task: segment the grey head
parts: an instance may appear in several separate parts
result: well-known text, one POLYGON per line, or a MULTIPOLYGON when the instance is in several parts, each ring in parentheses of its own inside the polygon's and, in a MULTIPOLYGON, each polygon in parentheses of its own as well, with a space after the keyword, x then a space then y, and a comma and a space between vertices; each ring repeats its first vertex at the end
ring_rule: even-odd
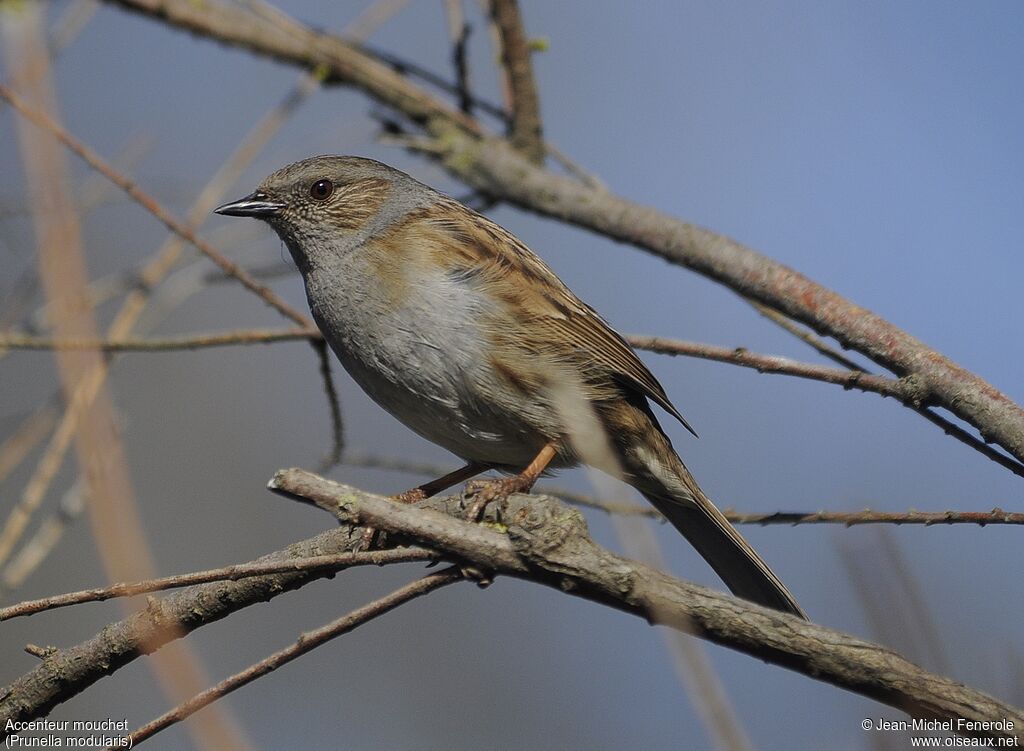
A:
POLYGON ((243 198, 217 207, 215 213, 231 216, 253 217, 267 222, 285 243, 298 266, 304 272, 326 260, 327 255, 347 254, 372 237, 405 218, 410 212, 436 202, 441 195, 401 171, 377 161, 360 157, 324 155, 310 158, 288 165, 265 178, 256 190, 243 198))

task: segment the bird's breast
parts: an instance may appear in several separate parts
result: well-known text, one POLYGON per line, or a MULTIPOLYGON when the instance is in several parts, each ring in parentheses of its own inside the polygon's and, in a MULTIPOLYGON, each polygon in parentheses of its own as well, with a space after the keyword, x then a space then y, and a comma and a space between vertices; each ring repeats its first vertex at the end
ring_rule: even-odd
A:
POLYGON ((468 460, 514 465, 529 463, 553 427, 544 424, 551 416, 541 405, 529 403, 493 366, 493 345, 486 322, 494 320, 496 302, 465 281, 434 267, 409 263, 383 270, 380 263, 354 253, 332 268, 310 269, 305 278, 307 295, 314 319, 349 374, 371 398, 417 433, 468 460))

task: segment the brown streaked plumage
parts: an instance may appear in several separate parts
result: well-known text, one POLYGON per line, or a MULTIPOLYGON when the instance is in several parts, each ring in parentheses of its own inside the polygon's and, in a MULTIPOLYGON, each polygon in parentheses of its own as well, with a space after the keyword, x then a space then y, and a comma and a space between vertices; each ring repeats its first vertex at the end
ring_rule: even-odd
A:
POLYGON ((480 487, 478 504, 510 491, 526 491, 545 470, 586 461, 621 476, 640 491, 687 538, 736 594, 777 610, 804 616, 796 601, 767 564, 731 526, 695 482, 656 419, 648 402, 657 404, 693 432, 652 373, 625 342, 594 310, 580 300, 527 246, 494 222, 398 171, 374 161, 352 157, 315 157, 289 166, 268 177, 252 195, 217 209, 220 213, 258 217, 268 222, 285 242, 302 273, 311 310, 325 338, 355 381, 377 402, 412 429, 464 459, 468 467, 402 495, 407 500, 431 494, 489 467, 516 474, 480 487), (593 415, 583 420, 605 434, 614 466, 596 456, 581 456, 574 440, 581 414, 593 415), (572 412, 580 403, 588 413, 572 412))

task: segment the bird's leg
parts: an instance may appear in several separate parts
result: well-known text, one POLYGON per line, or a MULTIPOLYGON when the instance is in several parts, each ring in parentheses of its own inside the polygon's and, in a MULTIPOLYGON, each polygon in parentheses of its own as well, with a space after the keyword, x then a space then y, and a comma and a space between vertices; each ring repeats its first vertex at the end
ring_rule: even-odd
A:
MULTIPOLYGON (((478 474, 488 469, 487 465, 472 462, 437 479, 390 497, 391 499, 404 503, 415 503, 429 498, 446 489, 478 474)), ((374 545, 377 530, 368 527, 363 531, 359 547, 360 550, 370 550, 374 545)))
POLYGON ((467 484, 467 491, 475 495, 474 502, 466 517, 472 521, 477 521, 488 504, 498 499, 506 497, 511 494, 528 492, 557 454, 557 449, 554 443, 547 443, 525 469, 518 474, 494 480, 484 481, 475 481, 467 484))
POLYGON ((431 497, 444 490, 463 481, 473 477, 487 470, 489 466, 475 462, 471 462, 466 465, 437 479, 403 492, 392 497, 392 499, 405 503, 415 503, 431 497))

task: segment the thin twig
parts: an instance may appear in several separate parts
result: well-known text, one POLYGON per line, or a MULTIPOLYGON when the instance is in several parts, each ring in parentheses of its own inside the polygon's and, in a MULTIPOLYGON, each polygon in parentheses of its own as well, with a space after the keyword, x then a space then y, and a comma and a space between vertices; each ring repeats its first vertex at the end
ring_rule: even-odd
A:
POLYGON ((647 335, 626 335, 626 340, 635 348, 660 354, 690 357, 728 363, 770 374, 783 374, 840 385, 845 389, 855 389, 895 398, 904 402, 921 404, 922 391, 914 388, 913 380, 891 378, 867 373, 861 369, 845 370, 829 366, 801 362, 782 356, 754 353, 743 347, 732 348, 647 335))
POLYGON ((960 524, 993 525, 1024 525, 1024 513, 1006 512, 999 508, 989 511, 979 512, 950 510, 937 512, 924 512, 913 509, 903 512, 884 512, 867 509, 855 512, 832 512, 828 511, 806 512, 777 512, 764 514, 739 512, 729 509, 722 512, 733 524, 772 525, 841 524, 847 527, 868 524, 920 525, 928 526, 960 524))
POLYGON ((543 162, 545 152, 538 94, 534 78, 530 49, 518 3, 514 0, 490 0, 490 15, 497 29, 500 40, 500 56, 504 74, 507 78, 511 109, 510 113, 509 136, 511 143, 533 162, 539 164, 543 162))
MULTIPOLYGON (((839 524, 846 526, 870 524, 921 525, 926 526, 959 524, 994 525, 1024 525, 1024 512, 1007 512, 998 507, 988 511, 953 511, 924 512, 913 509, 901 512, 887 512, 868 509, 854 512, 820 511, 809 512, 805 511, 758 513, 736 511, 730 507, 722 511, 731 523, 766 526, 771 525, 839 524)), ((628 502, 608 501, 564 488, 543 484, 537 487, 536 492, 554 496, 574 505, 589 507, 611 514, 629 516, 642 516, 663 520, 663 516, 651 506, 628 502)), ((412 461, 359 452, 348 452, 344 465, 401 472, 439 478, 452 468, 430 463, 412 461)))
MULTIPOLYGON (((361 48, 386 65, 396 73, 409 76, 430 85, 443 93, 457 97, 462 95, 457 84, 450 81, 428 69, 419 65, 414 61, 406 59, 389 51, 379 49, 363 44, 361 48)), ((470 109, 478 114, 482 113, 495 118, 503 124, 507 124, 509 119, 506 110, 493 102, 468 92, 470 109)))
MULTIPOLYGON (((727 363, 756 370, 762 373, 787 375, 828 383, 896 399, 941 428, 946 433, 1018 475, 1024 477, 1024 465, 993 448, 929 408, 923 400, 919 385, 914 378, 897 379, 865 373, 861 370, 843 370, 827 366, 796 361, 785 357, 754 353, 742 347, 732 348, 645 335, 629 335, 626 340, 636 348, 662 354, 693 357, 727 363)), ((319 331, 306 329, 282 330, 254 330, 150 339, 86 340, 44 338, 14 334, 0 336, 0 350, 9 349, 101 349, 108 351, 166 351, 230 345, 255 344, 300 339, 323 342, 319 331)), ((331 462, 338 455, 340 415, 335 392, 331 405, 335 449, 331 455, 331 462)), ((330 397, 334 385, 325 383, 325 389, 330 397)), ((321 375, 324 361, 321 356, 321 375)))
POLYGON ((277 573, 307 571, 340 570, 351 567, 437 560, 437 554, 421 548, 405 547, 385 550, 350 552, 261 563, 247 563, 129 583, 119 583, 109 586, 77 591, 18 603, 0 609, 0 621, 34 614, 40 612, 88 602, 97 602, 216 581, 232 580, 277 573))
POLYGON ((5 85, 0 84, 0 97, 8 102, 27 119, 49 132, 70 150, 120 188, 137 203, 151 213, 169 229, 190 243, 211 260, 226 273, 239 280, 244 286, 286 317, 303 327, 311 328, 312 324, 307 317, 283 301, 271 290, 254 279, 241 267, 228 259, 199 237, 187 226, 168 212, 152 197, 146 193, 127 177, 116 170, 62 127, 45 114, 31 107, 17 94, 5 85))
POLYGON ((318 331, 304 328, 285 329, 254 329, 151 338, 83 339, 38 337, 13 334, 0 336, 0 349, 53 350, 100 350, 108 352, 161 352, 198 349, 234 345, 266 344, 284 341, 306 340, 319 341, 323 338, 318 331))
POLYGON ((777 310, 749 297, 741 295, 741 299, 753 306, 758 313, 807 344, 821 354, 845 368, 857 371, 870 372, 831 346, 822 339, 795 322, 777 310))
POLYGON ((466 22, 463 10, 462 0, 445 0, 444 5, 448 25, 449 37, 452 44, 452 60, 455 73, 455 88, 459 109, 466 114, 472 114, 473 99, 470 88, 468 61, 468 42, 472 27, 466 22))
POLYGON ((329 407, 332 430, 332 445, 331 452, 320 465, 322 471, 340 463, 344 450, 344 426, 339 399, 331 369, 330 358, 330 352, 325 341, 322 337, 310 338, 311 344, 318 357, 320 375, 329 407))
POLYGON ((156 719, 129 734, 134 746, 228 694, 333 639, 350 632, 359 626, 385 614, 410 601, 443 587, 464 580, 459 567, 454 566, 436 573, 430 574, 317 629, 301 634, 296 642, 195 696, 156 719))
POLYGON ((735 349, 652 336, 632 335, 625 338, 636 348, 663 354, 688 356, 728 363, 757 370, 762 373, 783 374, 840 385, 845 389, 855 389, 894 398, 941 428, 945 433, 969 446, 993 461, 1019 476, 1024 477, 1024 464, 992 447, 935 412, 930 406, 933 394, 924 387, 921 379, 915 376, 907 376, 897 379, 867 373, 861 369, 842 370, 827 366, 798 362, 785 357, 752 353, 744 348, 735 349))

